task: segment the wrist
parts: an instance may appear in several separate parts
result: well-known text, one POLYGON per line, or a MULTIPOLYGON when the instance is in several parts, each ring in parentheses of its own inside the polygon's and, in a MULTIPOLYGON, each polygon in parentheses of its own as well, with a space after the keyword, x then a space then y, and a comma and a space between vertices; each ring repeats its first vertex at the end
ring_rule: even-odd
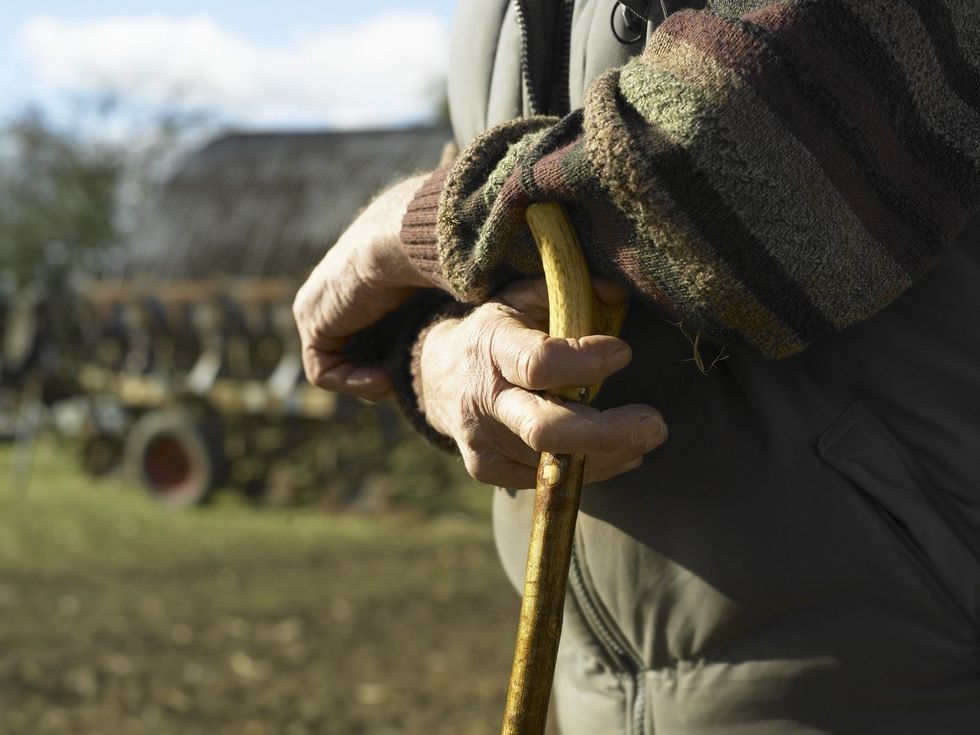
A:
POLYGON ((407 255, 402 245, 401 238, 402 223, 410 203, 427 179, 427 175, 419 175, 404 180, 391 187, 383 196, 376 199, 372 206, 376 205, 381 210, 373 220, 383 224, 383 229, 378 234, 380 247, 372 249, 374 264, 378 271, 392 278, 401 286, 417 288, 432 287, 430 280, 423 275, 407 255))
POLYGON ((445 387, 453 367, 446 364, 447 352, 443 347, 452 343, 456 329, 461 320, 457 318, 446 318, 434 322, 420 333, 416 346, 413 369, 413 386, 418 402, 419 410, 428 425, 438 433, 448 437, 452 436, 445 403, 440 397, 439 388, 445 387))
MULTIPOLYGON (((431 381, 433 357, 446 350, 438 347, 442 339, 437 339, 430 343, 426 374, 431 379, 425 384, 430 386, 430 397, 426 400, 421 371, 422 349, 431 330, 446 321, 458 321, 472 308, 456 302, 443 292, 435 289, 424 289, 415 297, 414 306, 405 313, 400 321, 402 331, 393 346, 392 353, 394 357, 392 368, 396 400, 409 424, 431 444, 452 454, 458 454, 458 446, 447 430, 448 424, 436 418, 439 431, 429 423, 425 413, 426 404, 435 404, 439 399, 432 396, 443 392, 431 381)), ((439 411, 434 405, 429 409, 439 411)))
POLYGON ((431 287, 430 281, 416 268, 403 249, 400 237, 402 220, 410 202, 425 180, 425 176, 416 176, 395 184, 372 201, 345 232, 334 249, 349 253, 352 265, 359 280, 369 286, 387 289, 411 289, 431 287))

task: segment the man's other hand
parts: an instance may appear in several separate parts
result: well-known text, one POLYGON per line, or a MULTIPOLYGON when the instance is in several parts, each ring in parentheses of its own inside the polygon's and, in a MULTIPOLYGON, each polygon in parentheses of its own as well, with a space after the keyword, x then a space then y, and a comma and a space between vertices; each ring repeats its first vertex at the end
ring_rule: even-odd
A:
POLYGON ((421 175, 397 184, 375 199, 361 214, 327 253, 297 293, 293 306, 293 312, 302 342, 302 359, 306 376, 311 383, 327 390, 354 395, 373 400, 384 398, 392 389, 391 377, 380 366, 351 361, 342 352, 349 337, 380 319, 403 303, 419 288, 431 285, 414 267, 405 255, 400 245, 400 227, 408 204, 426 178, 421 175))
MULTIPOLYGON (((433 428, 457 442, 468 472, 480 482, 514 488, 534 487, 539 452, 587 454, 585 482, 605 480, 640 466, 644 455, 667 440, 667 430, 661 414, 649 405, 629 405, 601 411, 590 407, 557 401, 541 393, 550 388, 593 385, 626 366, 632 357, 628 344, 617 338, 597 335, 576 339, 551 338, 543 330, 547 321, 547 296, 543 280, 521 282, 503 291, 497 299, 479 307, 462 320, 449 319, 438 324, 425 335, 420 361, 421 399, 427 420, 433 428)), ((596 290, 600 300, 611 305, 625 299, 626 294, 612 284, 599 283, 596 290)))

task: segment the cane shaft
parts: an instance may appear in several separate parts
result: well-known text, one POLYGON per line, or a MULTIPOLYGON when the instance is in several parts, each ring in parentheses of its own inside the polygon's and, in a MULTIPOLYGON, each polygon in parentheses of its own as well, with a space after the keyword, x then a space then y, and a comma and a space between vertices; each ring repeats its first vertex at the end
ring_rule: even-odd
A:
MULTIPOLYGON (((540 735, 544 732, 562 623, 564 600, 584 470, 584 456, 542 453, 538 469, 534 509, 518 632, 502 730, 502 735, 540 735)), ((587 267, 571 225, 558 204, 538 204, 528 208, 527 219, 541 254, 549 294, 549 332, 551 336, 580 338, 595 332, 595 300, 587 267)), ((574 386, 552 392, 565 400, 588 402, 598 388, 574 386)))
POLYGON ((583 455, 553 455, 543 452, 539 466, 530 544, 518 633, 502 731, 503 735, 537 735, 544 732, 562 624, 562 613, 576 519, 580 499, 584 459, 583 455))

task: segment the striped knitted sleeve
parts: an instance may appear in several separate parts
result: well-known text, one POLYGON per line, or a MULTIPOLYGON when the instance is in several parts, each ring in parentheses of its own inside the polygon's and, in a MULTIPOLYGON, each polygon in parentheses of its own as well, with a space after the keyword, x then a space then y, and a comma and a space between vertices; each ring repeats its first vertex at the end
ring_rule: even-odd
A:
POLYGON ((594 269, 631 287, 689 326, 727 343, 747 345, 772 358, 793 355, 817 338, 867 318, 896 298, 935 262, 980 203, 980 10, 973 0, 782 0, 736 18, 705 10, 675 13, 654 33, 643 54, 593 83, 582 109, 564 118, 526 119, 493 129, 472 144, 452 166, 436 172, 405 218, 403 235, 413 258, 439 272, 439 280, 460 300, 478 302, 507 280, 540 270, 522 215, 532 201, 559 200, 566 204, 594 269))

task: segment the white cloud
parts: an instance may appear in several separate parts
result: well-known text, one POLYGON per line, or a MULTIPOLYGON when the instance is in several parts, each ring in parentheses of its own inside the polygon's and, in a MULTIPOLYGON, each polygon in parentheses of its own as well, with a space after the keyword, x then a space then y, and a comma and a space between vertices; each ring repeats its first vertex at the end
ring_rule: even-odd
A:
POLYGON ((207 16, 176 18, 161 16, 117 17, 87 22, 66 21, 49 16, 36 16, 20 27, 17 44, 34 71, 36 82, 48 94, 114 93, 124 100, 143 105, 177 105, 213 111, 239 122, 261 125, 381 125, 426 117, 432 111, 440 80, 446 75, 447 31, 439 17, 418 13, 387 13, 350 27, 314 30, 283 47, 265 47, 223 28, 207 16))

